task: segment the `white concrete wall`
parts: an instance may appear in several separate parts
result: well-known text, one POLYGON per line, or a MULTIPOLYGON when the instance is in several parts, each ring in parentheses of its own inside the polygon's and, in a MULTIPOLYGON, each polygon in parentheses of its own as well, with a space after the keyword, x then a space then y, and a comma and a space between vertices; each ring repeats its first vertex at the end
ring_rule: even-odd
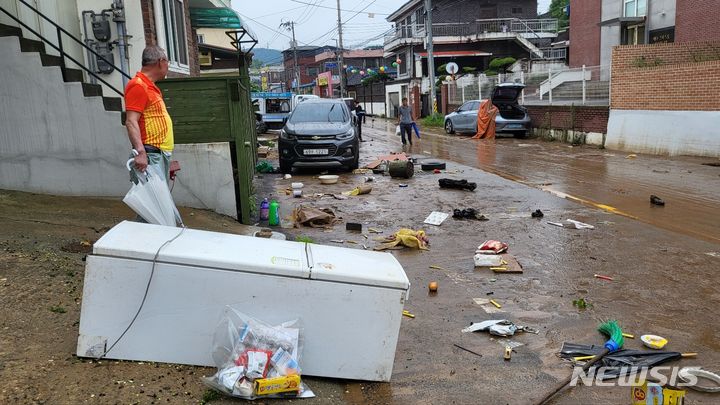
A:
POLYGON ((537 74, 543 73, 547 74, 548 70, 551 70, 556 72, 568 69, 568 66, 564 62, 550 61, 533 61, 531 65, 531 69, 530 73, 537 74))
POLYGON ((604 21, 620 17, 622 16, 623 10, 624 0, 602 0, 601 15, 601 21, 604 21))
MULTIPOLYGON (((612 25, 601 25, 600 63, 601 66, 608 69, 601 69, 601 80, 606 81, 610 79, 610 71, 612 48, 620 44, 621 34, 620 23, 616 23, 612 25)), ((623 14, 623 0, 602 0, 601 15, 601 22, 621 17, 623 14)))
MULTIPOLYGON (((124 167, 129 153, 129 144, 125 128, 121 124, 121 113, 104 111, 101 97, 84 97, 80 83, 64 83, 59 67, 43 67, 38 53, 22 53, 17 37, 0 37, 0 71, 4 73, 0 85, 0 182, 0 188, 60 195, 122 197, 130 187, 127 171, 124 167)), ((182 168, 173 194, 178 205, 212 209, 222 213, 236 216, 229 144, 178 145, 173 159, 179 160, 182 168)))
MULTIPOLYGON (((141 56, 146 43, 144 28, 142 17, 140 0, 125 0, 126 25, 127 35, 133 36, 128 40, 129 46, 129 55, 127 73, 132 77, 141 67, 141 56)), ((106 0, 76 0, 77 4, 75 20, 82 33, 82 11, 93 11, 99 14, 102 10, 110 7, 110 3, 106 0)), ((110 74, 100 74, 101 77, 119 90, 124 91, 124 86, 121 74, 115 71, 110 74)), ((113 47, 114 62, 115 66, 121 67, 121 62, 118 47, 113 47)), ((111 31, 111 41, 118 40, 117 28, 115 22, 110 21, 111 31)), ((103 90, 105 95, 115 96, 116 94, 100 82, 97 83, 103 85, 103 90)), ((90 19, 88 16, 87 23, 88 35, 89 39, 95 39, 92 33, 90 23, 90 19)), ((83 56, 86 66, 90 66, 87 56, 87 52, 83 52, 83 56)), ((86 81, 91 81, 90 76, 86 74, 86 81)), ((81 39, 85 39, 84 34, 81 39)))
POLYGON ((668 27, 675 26, 676 0, 648 0, 647 4, 648 10, 649 30, 653 30, 668 27))
POLYGON ((201 28, 197 30, 197 35, 204 35, 204 43, 208 45, 216 46, 231 49, 233 49, 230 38, 225 34, 226 29, 221 29, 201 28))
POLYGON ((386 85, 385 90, 385 94, 387 109, 387 117, 394 117, 394 109, 392 104, 390 100, 390 93, 398 93, 399 95, 398 101, 399 105, 401 104, 403 95, 401 91, 403 85, 407 86, 407 83, 403 84, 390 84, 386 85))
POLYGON ((385 108, 385 104, 381 102, 362 102, 362 100, 359 100, 361 105, 367 114, 373 114, 378 116, 386 113, 385 108), (372 111, 371 109, 372 106, 372 111))
MULTIPOLYGON (((80 27, 77 21, 77 8, 74 0, 29 0, 28 3, 80 40, 80 27)), ((32 11, 26 6, 16 0, 0 0, 0 6, 11 12, 24 23, 55 45, 58 46, 56 28, 32 11)), ((63 50, 77 60, 82 61, 82 47, 63 34, 63 50)), ((1 12, 0 11, 0 23, 21 27, 25 38, 41 40, 1 12)), ((57 51, 50 46, 46 45, 47 54, 60 55, 57 51)))
POLYGON ((237 210, 235 198, 234 181, 232 174, 231 152, 229 143, 190 144, 177 145, 172 159, 179 162, 181 169, 178 173, 173 190, 173 196, 178 205, 215 210, 216 212, 237 218, 237 210))
POLYGON ((621 150, 630 152, 669 155, 686 155, 720 157, 720 111, 658 111, 636 110, 611 110, 608 125, 608 131, 605 148, 621 150))

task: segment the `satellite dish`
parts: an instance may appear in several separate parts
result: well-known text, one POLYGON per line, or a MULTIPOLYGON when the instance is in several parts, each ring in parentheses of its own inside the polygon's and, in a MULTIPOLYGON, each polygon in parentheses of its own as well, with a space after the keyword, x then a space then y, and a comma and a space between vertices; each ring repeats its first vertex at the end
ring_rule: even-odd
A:
POLYGON ((453 62, 451 62, 446 65, 446 69, 447 73, 453 75, 457 73, 459 69, 459 68, 457 64, 453 62))

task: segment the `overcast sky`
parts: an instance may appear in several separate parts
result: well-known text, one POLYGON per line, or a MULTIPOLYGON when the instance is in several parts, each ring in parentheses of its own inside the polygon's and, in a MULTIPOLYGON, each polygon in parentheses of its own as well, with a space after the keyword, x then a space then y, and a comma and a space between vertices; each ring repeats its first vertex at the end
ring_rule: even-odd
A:
MULTIPOLYGON (((296 22, 295 33, 299 45, 334 45, 337 38, 337 19, 336 0, 231 0, 235 10, 248 19, 248 23, 259 38, 259 47, 268 47, 282 50, 289 47, 291 33, 279 27, 282 22, 292 20, 296 22), (311 3, 317 6, 308 5, 302 3, 311 3)), ((392 26, 384 19, 408 0, 341 0, 341 4, 343 25, 343 43, 346 48, 358 48, 374 44, 382 44, 382 34, 392 26)), ((551 0, 538 0, 539 12, 546 12, 551 0)))

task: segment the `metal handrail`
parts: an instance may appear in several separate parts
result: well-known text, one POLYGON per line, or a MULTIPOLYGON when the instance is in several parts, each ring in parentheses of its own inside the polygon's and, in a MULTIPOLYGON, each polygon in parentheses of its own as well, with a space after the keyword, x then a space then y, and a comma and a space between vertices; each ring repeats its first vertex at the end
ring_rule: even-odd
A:
MULTIPOLYGON (((452 36, 470 36, 475 35, 481 32, 506 32, 510 34, 518 34, 527 33, 541 39, 541 37, 538 32, 557 32, 557 19, 530 19, 526 20, 517 18, 497 18, 495 19, 477 19, 473 22, 463 23, 437 23, 432 26, 434 35, 439 36, 446 34, 452 36), (539 24, 539 29, 533 29, 531 24, 539 24), (505 31, 501 27, 505 24, 505 31)), ((403 25, 395 27, 395 31, 385 36, 385 45, 395 40, 400 39, 420 38, 424 35, 425 27, 420 25, 412 25, 408 26, 403 25)))
POLYGON ((122 97, 125 94, 119 90, 78 61, 63 50, 62 41, 62 33, 63 33, 87 50, 102 60, 122 75, 129 79, 133 78, 123 71, 94 50, 75 37, 70 33, 57 24, 38 10, 33 7, 24 0, 17 0, 26 6, 36 14, 41 17, 55 27, 58 41, 58 45, 56 45, 33 29, 11 13, 0 6, 0 10, 23 27, 49 45, 60 53, 61 63, 61 69, 64 80, 66 76, 66 69, 65 58, 69 59, 82 69, 103 83, 122 97))

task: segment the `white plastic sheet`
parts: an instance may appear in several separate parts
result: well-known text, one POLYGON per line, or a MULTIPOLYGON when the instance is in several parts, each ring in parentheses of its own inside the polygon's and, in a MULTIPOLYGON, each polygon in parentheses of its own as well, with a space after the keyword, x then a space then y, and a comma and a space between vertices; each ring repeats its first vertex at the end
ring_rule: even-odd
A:
POLYGON ((147 222, 153 224, 169 226, 175 226, 182 225, 182 220, 173 200, 169 188, 163 175, 157 167, 153 165, 149 165, 144 173, 135 172, 139 180, 137 184, 133 184, 131 188, 123 199, 124 202, 147 222))

